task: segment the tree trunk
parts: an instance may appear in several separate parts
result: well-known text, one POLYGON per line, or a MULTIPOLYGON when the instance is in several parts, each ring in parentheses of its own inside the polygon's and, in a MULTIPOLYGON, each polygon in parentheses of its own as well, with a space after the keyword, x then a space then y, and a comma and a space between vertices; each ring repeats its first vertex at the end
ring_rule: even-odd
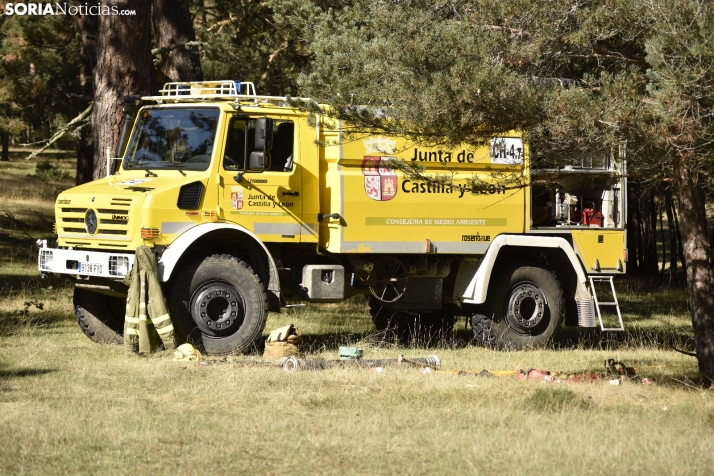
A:
POLYGON ((662 275, 665 271, 665 267, 667 259, 667 251, 666 242, 663 223, 663 213, 662 209, 661 204, 658 204, 658 209, 660 229, 660 233, 662 244, 662 262, 661 267, 659 273, 662 275))
POLYGON ((669 279, 670 283, 676 279, 677 273, 678 254, 677 251, 677 229, 674 224, 673 209, 671 190, 667 189, 664 194, 665 198, 665 210, 667 215, 669 234, 670 247, 669 264, 669 279))
POLYGON ((85 127, 80 130, 80 137, 77 146, 76 184, 79 185, 93 180, 93 170, 94 148, 91 139, 92 133, 90 128, 85 127))
MULTIPOLYGON (((188 0, 153 0, 153 10, 152 19, 157 47, 168 47, 172 45, 181 44, 196 40, 192 21, 190 13, 188 0)), ((168 81, 201 81, 203 78, 199 55, 196 47, 178 47, 162 55, 162 62, 158 68, 168 81)))
POLYGON ((679 160, 675 160, 675 173, 679 194, 679 209, 683 246, 683 252, 686 265, 687 285, 691 308, 695 347, 700 371, 710 378, 714 380, 714 272, 710 260, 704 197, 697 174, 689 169, 679 160))
POLYGON ((677 209, 679 208, 680 200, 676 200, 677 205, 673 209, 674 222, 677 239, 677 250, 679 261, 682 265, 682 269, 686 277, 687 269, 686 271, 687 266, 685 260, 682 247, 683 247, 682 239, 682 235, 679 224, 679 219, 677 209))
POLYGON ((92 117, 94 146, 93 178, 99 178, 105 175, 106 165, 106 151, 108 147, 113 155, 118 137, 122 115, 121 99, 127 94, 150 95, 157 90, 151 54, 151 3, 138 0, 116 0, 108 3, 116 6, 121 10, 133 10, 137 13, 131 16, 115 15, 106 15, 100 17, 97 51, 97 63, 94 71, 95 101, 92 117))
POLYGON ((73 20, 80 34, 83 47, 80 70, 80 84, 84 89, 84 93, 91 92, 93 72, 97 62, 97 48, 99 21, 99 16, 95 15, 74 15, 73 20))
POLYGON ((647 275, 657 275, 659 271, 658 266, 658 255, 656 233, 656 226, 657 222, 656 209, 653 190, 650 187, 640 201, 640 207, 646 207, 642 212, 642 223, 643 227, 642 232, 643 241, 644 269, 647 275))
POLYGON ((641 254, 640 237, 639 231, 640 227, 639 220, 639 205, 637 187, 632 183, 628 191, 627 208, 627 238, 629 259, 627 270, 629 274, 637 275, 640 271, 641 254))
MULTIPOLYGON (((97 60, 97 47, 99 20, 99 15, 74 15, 73 19, 81 37, 83 47, 80 71, 80 84, 83 89, 83 94, 93 97, 93 75, 97 60)), ((93 177, 94 146, 91 140, 91 130, 83 127, 77 147, 77 160, 75 177, 77 185, 91 181, 93 177)))
POLYGON ((10 136, 7 131, 3 131, 0 135, 1 145, 2 151, 0 157, 0 161, 9 161, 9 140, 10 136))

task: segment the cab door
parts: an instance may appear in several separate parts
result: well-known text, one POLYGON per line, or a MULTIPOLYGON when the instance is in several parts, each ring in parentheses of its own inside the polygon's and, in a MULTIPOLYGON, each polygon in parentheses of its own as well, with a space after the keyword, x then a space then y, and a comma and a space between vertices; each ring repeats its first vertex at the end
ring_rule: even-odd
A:
POLYGON ((220 167, 220 171, 223 187, 221 206, 225 220, 242 225, 255 234, 264 242, 300 242, 303 233, 302 218, 301 169, 297 155, 298 123, 289 117, 272 117, 272 142, 264 157, 264 170, 250 170, 250 161, 251 153, 256 151, 256 131, 259 118, 239 115, 232 115, 227 125, 225 145, 220 167))

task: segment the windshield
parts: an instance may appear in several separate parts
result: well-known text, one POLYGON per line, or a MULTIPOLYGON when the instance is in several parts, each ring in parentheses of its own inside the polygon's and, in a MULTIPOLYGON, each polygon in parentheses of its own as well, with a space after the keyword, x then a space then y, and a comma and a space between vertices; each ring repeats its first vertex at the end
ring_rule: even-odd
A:
POLYGON ((129 169, 178 168, 196 170, 206 170, 209 165, 213 148, 219 114, 218 108, 187 109, 183 108, 166 108, 164 109, 145 109, 141 111, 123 161, 123 168, 129 169))

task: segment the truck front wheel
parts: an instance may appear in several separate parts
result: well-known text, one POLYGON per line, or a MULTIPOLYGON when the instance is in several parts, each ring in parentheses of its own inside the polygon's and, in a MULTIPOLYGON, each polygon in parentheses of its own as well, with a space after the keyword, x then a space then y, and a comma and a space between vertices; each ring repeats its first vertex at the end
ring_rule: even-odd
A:
POLYGON ((126 304, 125 299, 104 295, 75 287, 73 299, 75 316, 80 327, 84 334, 92 340, 99 343, 106 343, 119 344, 123 342, 123 327, 126 304))
POLYGON ((208 354, 239 353, 249 351, 261 335, 267 321, 267 299, 264 287, 251 268, 244 262, 230 255, 213 255, 185 269, 169 286, 168 304, 175 328, 180 338, 200 347, 208 354))
POLYGON ((471 321, 476 341, 484 345, 491 345, 508 349, 521 349, 543 347, 555 338, 561 327, 564 309, 562 288, 554 274, 543 268, 525 266, 509 269, 496 277, 491 287, 485 313, 473 314, 471 321))

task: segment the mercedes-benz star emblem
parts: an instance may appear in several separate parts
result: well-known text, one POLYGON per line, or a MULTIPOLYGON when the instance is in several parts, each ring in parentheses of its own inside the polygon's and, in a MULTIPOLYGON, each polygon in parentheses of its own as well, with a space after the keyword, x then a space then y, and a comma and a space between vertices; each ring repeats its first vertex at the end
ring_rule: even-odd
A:
POLYGON ((85 215, 85 221, 84 219, 86 229, 89 234, 92 235, 96 233, 97 229, 98 222, 96 212, 92 209, 88 209, 85 215))

